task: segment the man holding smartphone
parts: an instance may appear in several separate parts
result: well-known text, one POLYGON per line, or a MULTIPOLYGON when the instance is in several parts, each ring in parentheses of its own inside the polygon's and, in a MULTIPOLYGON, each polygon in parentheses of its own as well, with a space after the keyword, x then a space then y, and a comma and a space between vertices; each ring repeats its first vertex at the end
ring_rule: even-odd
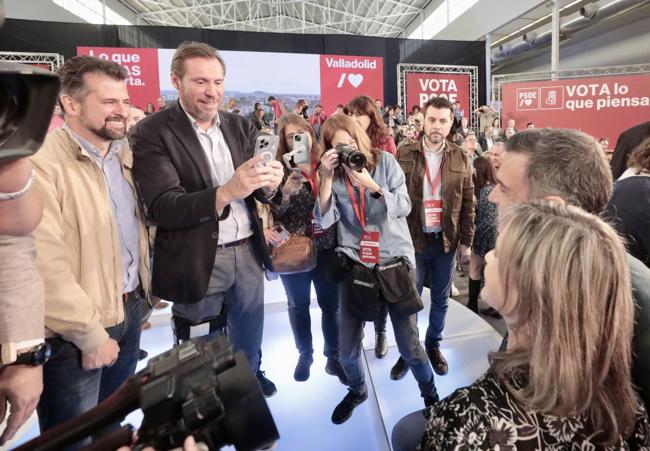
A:
POLYGON ((277 160, 261 165, 263 155, 253 156, 258 131, 249 120, 241 116, 217 110, 224 94, 225 63, 217 50, 204 43, 187 42, 180 45, 172 58, 171 73, 172 84, 179 92, 179 100, 159 114, 149 116, 137 124, 131 137, 134 149, 134 172, 150 217, 157 225, 154 253, 152 290, 155 295, 174 302, 172 311, 175 337, 178 342, 197 336, 221 333, 223 317, 227 318, 227 333, 234 351, 243 350, 267 397, 275 394, 275 386, 259 371, 264 313, 263 297, 263 267, 271 265, 254 199, 267 203, 280 200, 281 194, 277 189, 283 178, 283 168, 277 160))

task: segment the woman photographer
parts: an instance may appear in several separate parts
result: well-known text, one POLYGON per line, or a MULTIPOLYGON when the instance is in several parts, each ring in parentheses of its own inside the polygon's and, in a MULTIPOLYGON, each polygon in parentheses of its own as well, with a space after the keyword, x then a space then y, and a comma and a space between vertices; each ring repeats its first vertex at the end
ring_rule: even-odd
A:
POLYGON ((361 351, 364 321, 376 317, 380 305, 387 303, 399 352, 408 364, 417 381, 426 406, 438 400, 432 369, 420 343, 415 313, 423 307, 414 286, 414 250, 405 219, 411 208, 403 172, 392 155, 371 147, 370 140, 362 128, 350 117, 336 114, 326 121, 322 130, 322 144, 325 151, 321 158, 319 200, 314 211, 315 217, 324 229, 337 225, 339 266, 333 270, 341 277, 340 347, 341 361, 348 378, 349 392, 333 411, 332 421, 338 425, 349 419, 355 407, 367 399, 367 391, 361 361, 361 351), (350 169, 349 165, 360 161, 359 153, 365 157, 365 167, 358 171, 350 169))
MULTIPOLYGON (((274 222, 282 224, 291 235, 300 235, 312 238, 317 250, 317 265, 312 271, 294 274, 280 275, 287 297, 289 306, 288 312, 295 343, 300 354, 294 373, 294 380, 305 381, 310 378, 310 368, 313 362, 313 350, 310 313, 311 285, 313 281, 317 296, 317 300, 322 312, 322 329, 325 343, 324 353, 327 358, 325 371, 329 374, 338 376, 342 383, 345 383, 345 374, 339 362, 338 332, 339 322, 339 303, 338 284, 329 281, 326 277, 327 264, 336 244, 336 228, 323 230, 313 225, 312 214, 317 194, 317 174, 313 163, 311 173, 301 174, 299 170, 291 172, 285 167, 286 178, 282 188, 282 201, 280 205, 272 205, 271 210, 274 222)), ((294 113, 285 113, 278 122, 279 145, 277 159, 282 162, 283 156, 294 149, 294 139, 307 139, 307 148, 314 163, 318 160, 318 148, 313 130, 304 118, 294 113)), ((267 235, 273 245, 279 240, 278 231, 270 230, 267 235)))
POLYGON ((635 307, 631 296, 629 272, 623 244, 612 228, 597 217, 575 207, 540 203, 518 205, 506 210, 499 218, 499 236, 495 249, 486 255, 484 300, 503 315, 509 332, 507 350, 490 354, 492 366, 484 376, 468 387, 457 390, 430 410, 425 434, 419 448, 424 451, 445 449, 502 450, 572 449, 627 450, 650 449, 650 429, 646 410, 634 391, 631 379, 631 349, 635 307))
MULTIPOLYGON (((349 116, 353 117, 370 138, 371 147, 396 155, 396 146, 394 138, 389 135, 389 131, 375 103, 370 97, 362 95, 355 98, 345 107, 345 111, 349 116)), ((375 346, 375 354, 377 358, 383 358, 387 352, 386 328, 387 316, 387 312, 385 309, 375 322, 375 331, 376 335, 375 346)))

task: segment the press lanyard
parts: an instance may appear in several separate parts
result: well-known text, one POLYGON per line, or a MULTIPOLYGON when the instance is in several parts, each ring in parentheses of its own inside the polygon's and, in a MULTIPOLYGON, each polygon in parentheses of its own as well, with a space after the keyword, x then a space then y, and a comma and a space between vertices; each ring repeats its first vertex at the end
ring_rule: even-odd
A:
POLYGON ((312 192, 312 196, 315 201, 318 196, 318 186, 315 174, 310 176, 303 171, 301 169, 301 174, 306 180, 309 184, 312 192))
POLYGON ((434 179, 432 180, 429 167, 428 159, 425 152, 425 161, 426 175, 432 191, 432 195, 434 198, 436 194, 441 183, 441 177, 442 169, 444 162, 444 149, 442 149, 443 154, 442 157, 439 169, 434 179))
POLYGON ((353 187, 346 175, 345 180, 346 186, 351 200, 353 209, 355 214, 361 225, 363 230, 365 230, 366 222, 365 211, 365 186, 359 186, 360 201, 358 203, 356 198, 356 194, 353 187))

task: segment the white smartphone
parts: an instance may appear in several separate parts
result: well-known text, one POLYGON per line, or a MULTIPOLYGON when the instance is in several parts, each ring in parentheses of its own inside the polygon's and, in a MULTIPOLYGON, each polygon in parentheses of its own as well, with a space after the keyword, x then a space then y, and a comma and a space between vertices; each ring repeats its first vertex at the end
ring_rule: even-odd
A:
POLYGON ((311 167, 311 158, 309 146, 309 138, 307 133, 302 133, 293 135, 293 148, 291 152, 286 153, 283 157, 285 164, 289 170, 292 170, 298 168, 307 174, 309 174, 311 167))
POLYGON ((279 143, 279 137, 275 135, 260 134, 257 138, 255 146, 255 156, 262 155, 263 158, 262 163, 264 165, 275 160, 279 143))

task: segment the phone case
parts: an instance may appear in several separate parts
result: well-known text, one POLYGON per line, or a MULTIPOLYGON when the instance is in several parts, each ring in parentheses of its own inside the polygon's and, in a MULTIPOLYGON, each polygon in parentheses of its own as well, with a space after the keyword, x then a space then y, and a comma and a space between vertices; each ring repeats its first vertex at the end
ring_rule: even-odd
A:
POLYGON ((266 164, 276 159, 277 151, 279 143, 279 137, 275 135, 258 135, 255 146, 255 156, 259 155, 263 156, 262 164, 266 164))

